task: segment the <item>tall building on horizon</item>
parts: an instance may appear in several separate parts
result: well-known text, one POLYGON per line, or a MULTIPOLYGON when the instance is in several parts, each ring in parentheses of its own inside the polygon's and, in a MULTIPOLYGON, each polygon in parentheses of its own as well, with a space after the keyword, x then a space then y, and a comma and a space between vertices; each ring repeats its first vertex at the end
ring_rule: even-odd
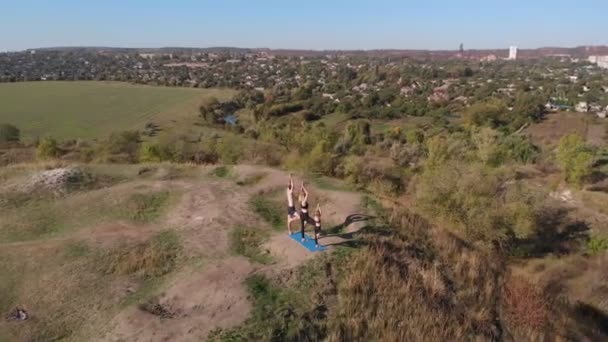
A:
POLYGON ((508 59, 511 60, 516 60, 517 58, 517 50, 518 50, 517 46, 510 46, 509 51, 509 55, 508 59))

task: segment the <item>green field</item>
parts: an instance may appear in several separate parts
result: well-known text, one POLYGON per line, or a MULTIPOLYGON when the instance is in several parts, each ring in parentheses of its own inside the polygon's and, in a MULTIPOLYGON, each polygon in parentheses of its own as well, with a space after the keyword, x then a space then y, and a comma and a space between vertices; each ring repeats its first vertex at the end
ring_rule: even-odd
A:
POLYGON ((203 89, 156 87, 114 82, 83 82, 32 82, 0 84, 0 123, 9 123, 21 128, 22 135, 26 139, 49 135, 59 138, 97 138, 107 136, 109 132, 130 129, 141 129, 148 122, 154 122, 162 127, 192 124, 198 115, 198 107, 205 96, 215 96, 221 99, 230 97, 235 91, 223 89, 203 89))

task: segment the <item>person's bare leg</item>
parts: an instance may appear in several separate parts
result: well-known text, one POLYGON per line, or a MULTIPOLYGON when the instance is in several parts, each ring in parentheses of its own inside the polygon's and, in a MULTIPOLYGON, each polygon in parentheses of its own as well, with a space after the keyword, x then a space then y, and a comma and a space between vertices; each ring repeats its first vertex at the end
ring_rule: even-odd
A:
POLYGON ((290 235, 292 234, 291 227, 291 223, 293 222, 289 216, 289 214, 287 220, 288 234, 290 235))

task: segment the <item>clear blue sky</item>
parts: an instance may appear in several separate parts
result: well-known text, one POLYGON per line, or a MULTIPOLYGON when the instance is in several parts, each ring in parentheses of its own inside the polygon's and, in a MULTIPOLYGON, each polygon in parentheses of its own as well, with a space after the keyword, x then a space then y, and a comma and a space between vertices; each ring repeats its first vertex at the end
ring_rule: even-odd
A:
POLYGON ((467 48, 505 48, 511 44, 524 48, 550 46, 608 45, 608 0, 404 0, 400 1, 382 0, 300 0, 296 1, 284 0, 98 0, 0 0, 0 51, 53 46, 98 46, 143 47, 179 46, 198 47, 221 46, 320 49, 375 49, 379 48, 418 49, 457 49, 460 42, 467 48))

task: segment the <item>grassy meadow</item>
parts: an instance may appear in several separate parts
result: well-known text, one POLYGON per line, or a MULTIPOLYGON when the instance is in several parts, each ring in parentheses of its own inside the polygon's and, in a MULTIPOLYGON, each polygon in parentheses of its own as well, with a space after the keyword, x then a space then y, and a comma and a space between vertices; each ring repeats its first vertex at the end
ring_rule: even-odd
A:
POLYGON ((108 132, 130 129, 142 129, 147 122, 154 122, 162 127, 171 124, 173 130, 193 123, 197 116, 200 103, 206 96, 214 96, 222 100, 234 94, 232 90, 157 87, 111 82, 29 82, 0 84, 0 122, 12 124, 20 128, 23 137, 27 139, 50 135, 57 138, 97 138, 107 136, 108 132))

